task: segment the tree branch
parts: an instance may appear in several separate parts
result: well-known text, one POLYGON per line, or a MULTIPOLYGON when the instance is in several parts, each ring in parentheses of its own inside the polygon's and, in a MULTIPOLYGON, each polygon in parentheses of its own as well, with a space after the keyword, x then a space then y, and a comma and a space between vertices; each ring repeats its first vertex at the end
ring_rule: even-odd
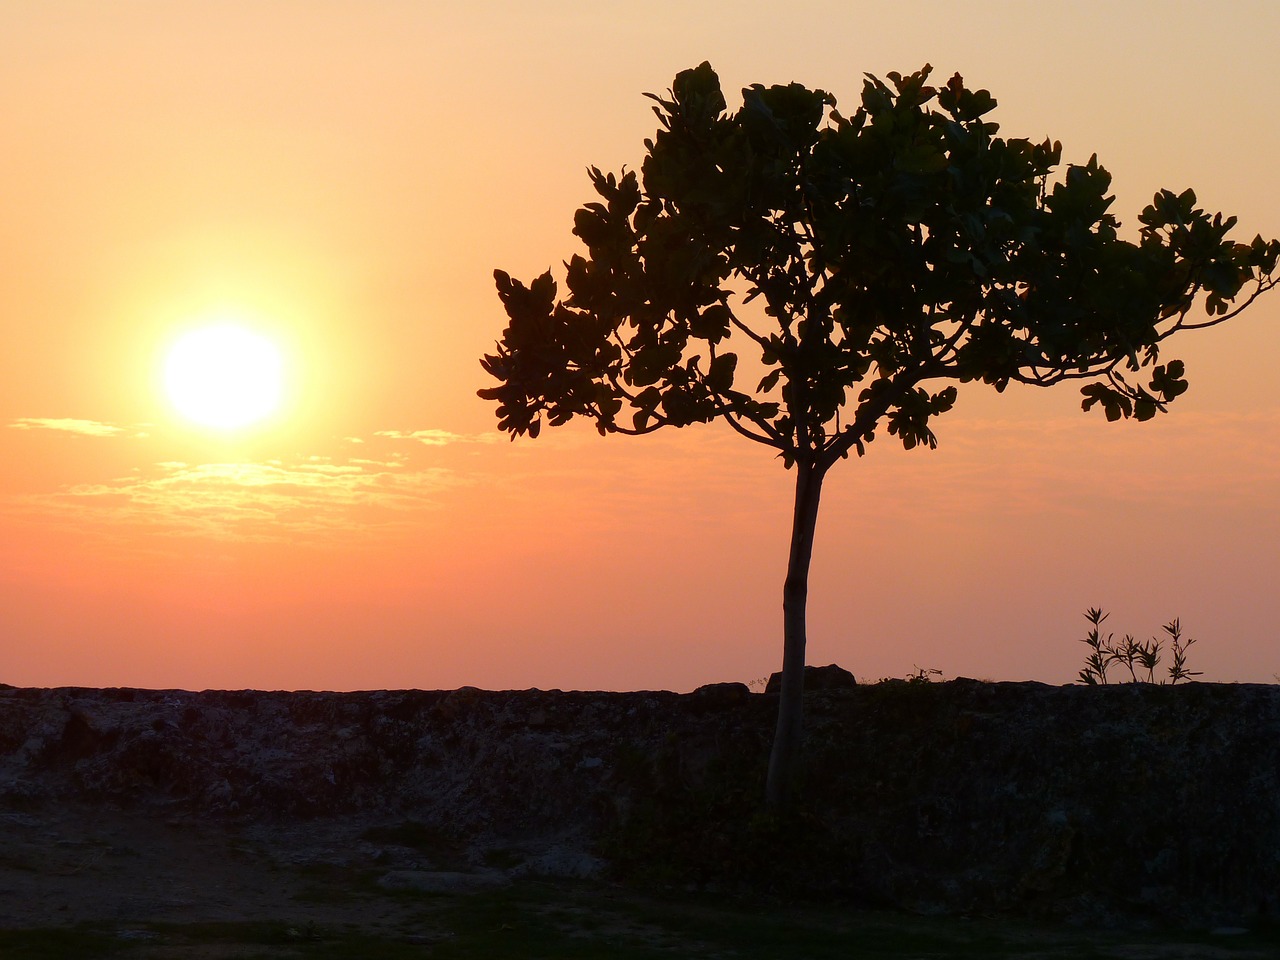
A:
POLYGON ((883 396, 873 405, 860 407, 853 421, 826 443, 820 457, 821 466, 825 470, 842 458, 869 433, 873 431, 890 407, 904 396, 908 390, 913 389, 922 378, 919 371, 915 371, 910 376, 903 374, 891 381, 892 389, 885 391, 883 396))
POLYGON ((1185 313, 1178 322, 1158 339, 1162 340, 1175 331, 1180 329, 1189 330, 1202 329, 1214 326, 1233 318, 1237 316, 1253 303, 1259 296, 1280 284, 1280 278, 1257 279, 1256 288, 1244 303, 1229 312, 1219 315, 1208 320, 1195 323, 1184 323, 1185 313))
POLYGON ((741 435, 756 442, 784 451, 792 446, 779 433, 766 423, 752 418, 748 418, 754 425, 762 427, 768 427, 768 434, 758 434, 744 427, 738 420, 744 415, 732 411, 724 407, 720 407, 719 412, 733 429, 741 435))

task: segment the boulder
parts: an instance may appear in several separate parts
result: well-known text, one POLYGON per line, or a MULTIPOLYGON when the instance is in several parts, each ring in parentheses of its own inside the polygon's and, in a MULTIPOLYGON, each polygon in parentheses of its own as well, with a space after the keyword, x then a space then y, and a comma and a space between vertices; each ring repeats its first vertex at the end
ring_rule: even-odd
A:
MULTIPOLYGON (((833 690, 850 689, 856 686, 856 679, 851 672, 835 664, 823 666, 806 666, 804 670, 804 688, 806 692, 833 690)), ((765 688, 765 694, 780 694, 782 675, 780 671, 771 675, 765 688)))
POLYGON ((752 696, 750 689, 746 684, 739 682, 723 682, 708 684, 698 687, 688 695, 692 704, 701 709, 709 710, 726 709, 740 706, 752 696))

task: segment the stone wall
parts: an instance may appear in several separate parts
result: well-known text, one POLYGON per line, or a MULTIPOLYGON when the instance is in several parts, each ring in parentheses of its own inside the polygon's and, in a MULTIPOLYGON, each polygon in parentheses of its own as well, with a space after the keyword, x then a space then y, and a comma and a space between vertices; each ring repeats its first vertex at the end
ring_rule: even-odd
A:
POLYGON ((0 803, 11 809, 63 803, 180 813, 235 822, 342 816, 420 823, 477 845, 569 843, 606 861, 620 875, 666 883, 764 889, 787 895, 832 895, 917 910, 1042 915, 1093 922, 1145 918, 1193 924, 1248 920, 1280 911, 1280 687, 1256 685, 1058 687, 958 680, 939 684, 895 682, 813 692, 807 699, 806 771, 795 818, 783 824, 763 814, 759 801, 777 700, 737 684, 714 685, 691 694, 457 690, 342 693, 0 688, 0 803))

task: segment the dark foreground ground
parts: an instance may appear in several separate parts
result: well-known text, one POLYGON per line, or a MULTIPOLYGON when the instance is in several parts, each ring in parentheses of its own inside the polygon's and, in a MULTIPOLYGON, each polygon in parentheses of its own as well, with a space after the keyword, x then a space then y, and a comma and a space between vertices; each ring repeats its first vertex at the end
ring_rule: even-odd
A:
POLYGON ((456 690, 347 693, 0 688, 0 957, 319 957, 1062 958, 1280 957, 1280 687, 1206 684, 1090 688, 958 681, 937 684, 900 682, 814 691, 808 698, 805 770, 795 817, 785 824, 762 814, 759 799, 777 699, 728 683, 687 694, 456 690))
POLYGON ((0 858, 0 956, 8 960, 43 958, 188 958, 202 960, 229 958, 476 958, 766 959, 955 958, 1161 960, 1176 958, 1263 958, 1280 956, 1280 934, 1260 928, 1169 932, 1100 930, 985 917, 927 917, 900 911, 865 909, 842 901, 796 902, 774 897, 629 886, 602 880, 559 880, 513 877, 496 854, 487 865, 415 822, 379 823, 364 817, 327 818, 302 825, 208 825, 182 817, 166 819, 69 807, 0 817, 5 843, 0 858))

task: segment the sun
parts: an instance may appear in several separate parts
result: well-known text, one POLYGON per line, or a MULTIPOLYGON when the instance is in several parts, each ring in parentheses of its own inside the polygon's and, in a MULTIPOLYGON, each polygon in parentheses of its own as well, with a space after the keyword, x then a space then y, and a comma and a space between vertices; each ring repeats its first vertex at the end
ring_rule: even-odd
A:
POLYGON ((270 340, 244 327, 231 323, 219 323, 201 327, 182 336, 169 351, 164 366, 164 385, 170 402, 181 415, 197 424, 221 430, 236 430, 261 421, 280 409, 283 391, 283 366, 280 352, 270 340))

